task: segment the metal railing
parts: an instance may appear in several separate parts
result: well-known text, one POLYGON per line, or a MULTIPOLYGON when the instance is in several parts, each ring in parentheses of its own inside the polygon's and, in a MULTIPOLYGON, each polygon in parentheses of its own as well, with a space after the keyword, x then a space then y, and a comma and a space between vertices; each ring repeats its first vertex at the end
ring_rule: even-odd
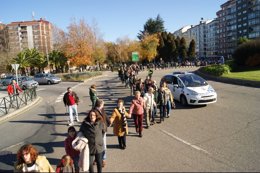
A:
POLYGON ((23 93, 12 95, 13 96, 8 96, 0 98, 0 116, 1 116, 5 115, 14 110, 17 110, 22 107, 26 105, 30 102, 37 98, 36 87, 32 87, 34 88, 27 89, 22 92, 23 93))

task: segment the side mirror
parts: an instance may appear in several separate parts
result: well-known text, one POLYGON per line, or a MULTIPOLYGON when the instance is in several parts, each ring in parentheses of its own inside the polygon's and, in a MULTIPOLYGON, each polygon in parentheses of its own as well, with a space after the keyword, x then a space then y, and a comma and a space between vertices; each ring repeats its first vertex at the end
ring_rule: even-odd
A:
POLYGON ((173 86, 174 88, 178 88, 179 87, 178 84, 174 84, 173 86))

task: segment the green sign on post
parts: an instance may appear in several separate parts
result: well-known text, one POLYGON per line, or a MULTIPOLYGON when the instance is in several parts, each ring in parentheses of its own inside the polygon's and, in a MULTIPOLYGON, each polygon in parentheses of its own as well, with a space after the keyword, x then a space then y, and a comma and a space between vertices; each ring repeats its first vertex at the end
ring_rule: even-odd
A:
POLYGON ((132 61, 135 62, 139 61, 139 56, 138 52, 132 52, 132 61))

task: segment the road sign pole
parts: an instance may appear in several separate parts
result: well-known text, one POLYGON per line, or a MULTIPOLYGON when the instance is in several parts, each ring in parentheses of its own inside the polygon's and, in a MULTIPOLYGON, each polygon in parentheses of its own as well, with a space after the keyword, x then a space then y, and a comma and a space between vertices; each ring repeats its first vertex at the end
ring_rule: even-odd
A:
MULTIPOLYGON (((19 85, 18 80, 18 72, 19 64, 11 64, 12 68, 15 70, 16 78, 17 85, 19 85)), ((14 93, 16 94, 16 89, 14 89, 14 93)))

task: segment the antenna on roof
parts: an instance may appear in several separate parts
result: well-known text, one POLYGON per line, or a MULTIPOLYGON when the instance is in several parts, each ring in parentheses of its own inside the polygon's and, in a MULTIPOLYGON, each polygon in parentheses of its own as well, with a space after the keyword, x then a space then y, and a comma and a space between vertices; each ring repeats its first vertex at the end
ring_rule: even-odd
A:
POLYGON ((36 20, 34 18, 35 15, 34 11, 32 11, 32 20, 36 20))

